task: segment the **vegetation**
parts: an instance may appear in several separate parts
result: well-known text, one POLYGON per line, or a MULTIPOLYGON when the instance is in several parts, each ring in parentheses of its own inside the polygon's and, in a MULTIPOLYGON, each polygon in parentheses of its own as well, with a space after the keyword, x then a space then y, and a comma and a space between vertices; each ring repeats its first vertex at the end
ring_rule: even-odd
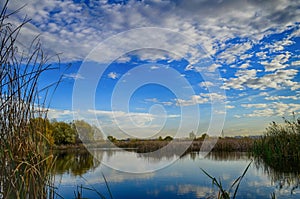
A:
POLYGON ((72 128, 72 125, 64 122, 55 122, 51 124, 52 126, 53 132, 53 136, 54 142, 56 145, 65 144, 74 144, 76 140, 76 132, 74 128, 72 128))
POLYGON ((235 199, 237 194, 238 189, 242 179, 243 179, 249 168, 252 162, 253 161, 251 161, 246 168, 241 176, 240 176, 233 182, 228 191, 225 189, 224 188, 220 179, 218 180, 214 177, 213 177, 205 171, 206 170, 201 169, 204 173, 205 174, 212 180, 213 185, 216 185, 219 190, 217 198, 220 199, 231 199, 229 198, 235 199), (233 195, 231 197, 231 194, 234 189, 233 195))
POLYGON ((72 122, 71 124, 76 131, 77 134, 81 141, 86 143, 87 142, 91 142, 95 141, 95 136, 97 136, 97 140, 102 139, 102 134, 99 129, 95 126, 93 124, 93 126, 86 122, 82 120, 77 120, 72 122))
POLYGON ((48 58, 44 53, 38 40, 32 41, 31 45, 23 51, 17 48, 18 36, 22 28, 28 21, 25 17, 24 22, 16 26, 8 22, 9 17, 15 13, 7 13, 8 0, 3 3, 0 13, 0 103, 0 158, 1 162, 0 167, 0 192, 1 198, 45 198, 51 196, 53 193, 50 188, 52 182, 50 174, 53 161, 53 155, 46 148, 53 143, 52 136, 52 132, 49 128, 49 123, 47 119, 47 110, 46 103, 49 87, 41 89, 38 86, 38 82, 41 75, 47 71, 57 69, 48 63, 48 58))
POLYGON ((270 163, 270 165, 279 164, 283 162, 286 163, 290 162, 293 166, 296 162, 299 167, 300 157, 300 118, 297 119, 294 114, 292 120, 284 119, 284 124, 279 124, 273 121, 266 130, 266 133, 259 139, 255 141, 253 148, 253 152, 256 157, 261 157, 266 163, 270 163))
POLYGON ((101 133, 99 129, 95 126, 93 126, 83 120, 70 122, 71 123, 61 121, 59 122, 55 120, 51 121, 50 121, 46 118, 39 117, 37 118, 30 119, 32 128, 39 129, 40 132, 43 132, 43 135, 47 138, 49 146, 58 145, 69 145, 82 143, 82 141, 87 142, 91 142, 102 139, 101 133), (44 129, 40 129, 43 127, 39 124, 43 124, 45 125, 44 129))
POLYGON ((93 155, 88 151, 86 149, 82 149, 80 150, 76 150, 76 152, 74 152, 58 150, 54 152, 55 160, 55 162, 52 171, 55 174, 62 174, 67 172, 75 176, 79 175, 80 176, 89 171, 94 169, 98 166, 99 166, 100 162, 95 160, 93 155))
MULTIPOLYGON (((145 153, 155 151, 162 148, 167 145, 170 141, 174 140, 173 145, 176 148, 180 149, 184 145, 188 145, 190 146, 186 149, 186 153, 191 152, 205 151, 209 151, 212 149, 208 148, 202 147, 203 141, 202 137, 206 137, 206 141, 215 144, 212 151, 219 152, 217 151, 228 152, 238 151, 241 152, 249 152, 252 150, 254 139, 249 137, 233 138, 229 138, 231 137, 219 139, 214 143, 216 138, 210 138, 205 135, 199 138, 194 139, 190 144, 191 140, 179 139, 173 139, 170 135, 163 138, 161 136, 157 139, 145 140, 134 139, 118 140, 112 136, 108 136, 108 140, 112 141, 115 145, 121 148, 130 149, 135 148, 137 152, 145 153)), ((175 152, 177 149, 171 149, 175 152)), ((182 151, 181 149, 177 151, 182 151)))

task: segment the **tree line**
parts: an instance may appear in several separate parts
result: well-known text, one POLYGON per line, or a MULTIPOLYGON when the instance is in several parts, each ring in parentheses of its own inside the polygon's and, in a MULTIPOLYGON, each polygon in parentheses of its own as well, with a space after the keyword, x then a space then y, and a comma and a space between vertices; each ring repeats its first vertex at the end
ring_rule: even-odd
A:
POLYGON ((50 145, 57 145, 78 144, 84 142, 91 142, 103 139, 102 138, 102 135, 100 130, 95 126, 88 123, 83 120, 76 120, 71 122, 57 121, 56 119, 50 120, 46 118, 34 118, 30 120, 29 127, 42 132, 45 137, 50 145))

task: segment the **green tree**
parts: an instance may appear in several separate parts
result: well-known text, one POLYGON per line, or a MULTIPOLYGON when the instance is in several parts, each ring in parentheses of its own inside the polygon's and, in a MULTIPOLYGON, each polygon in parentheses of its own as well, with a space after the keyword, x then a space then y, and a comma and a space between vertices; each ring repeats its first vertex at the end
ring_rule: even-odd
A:
POLYGON ((116 138, 110 135, 106 137, 108 138, 107 139, 111 142, 115 142, 116 140, 116 138))
POLYGON ((78 120, 74 121, 74 126, 75 124, 77 134, 78 134, 81 141, 86 142, 91 142, 95 140, 94 138, 95 128, 88 123, 83 120, 78 120))
POLYGON ((75 129, 71 127, 73 126, 72 125, 64 122, 54 122, 53 124, 52 122, 53 130, 54 143, 58 145, 61 144, 73 144, 75 143, 76 133, 75 129))
POLYGON ((174 139, 170 136, 166 136, 164 139, 164 141, 172 141, 174 139))
POLYGON ((189 133, 189 137, 192 141, 193 140, 196 138, 196 135, 193 131, 189 133))
POLYGON ((100 129, 98 128, 94 125, 91 127, 93 128, 93 132, 95 141, 99 140, 103 140, 103 135, 100 129))
POLYGON ((203 139, 208 138, 209 138, 209 135, 205 133, 203 135, 202 133, 201 139, 205 140, 203 139))

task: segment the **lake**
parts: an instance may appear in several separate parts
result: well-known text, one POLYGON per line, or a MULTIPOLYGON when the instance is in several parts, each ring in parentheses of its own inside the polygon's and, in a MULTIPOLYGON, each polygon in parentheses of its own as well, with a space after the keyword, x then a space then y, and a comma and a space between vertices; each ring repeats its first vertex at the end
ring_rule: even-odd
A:
MULTIPOLYGON (((75 198, 75 193, 81 193, 82 198, 101 198, 101 195, 108 199, 110 198, 110 191, 114 199, 119 199, 128 198, 132 199, 163 198, 216 198, 218 192, 218 188, 212 185, 212 180, 202 172, 201 168, 222 182, 222 185, 227 191, 236 178, 240 176, 253 158, 246 153, 231 152, 229 153, 210 153, 203 158, 203 154, 199 153, 190 153, 180 157, 173 155, 169 155, 157 157, 118 150, 105 150, 95 149, 90 152, 84 151, 62 152, 56 153, 57 159, 55 166, 55 180, 56 194, 64 198, 75 198)), ((242 180, 236 198, 269 198, 273 192, 277 198, 300 198, 300 194, 299 181, 300 177, 297 168, 287 169, 280 169, 269 166, 260 160, 254 160, 251 164, 246 174, 242 180)), ((286 168, 291 168, 288 164, 286 168)))

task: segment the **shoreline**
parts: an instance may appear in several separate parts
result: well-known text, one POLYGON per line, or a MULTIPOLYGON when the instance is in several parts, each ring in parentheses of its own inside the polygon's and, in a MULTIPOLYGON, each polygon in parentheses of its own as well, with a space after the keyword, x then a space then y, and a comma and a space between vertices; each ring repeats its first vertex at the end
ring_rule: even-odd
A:
POLYGON ((85 150, 94 148, 97 149, 105 149, 109 150, 118 148, 126 150, 133 150, 139 153, 145 153, 152 152, 156 151, 160 149, 174 152, 179 151, 182 147, 186 147, 185 153, 192 152, 206 151, 227 152, 248 152, 252 151, 255 139, 246 137, 244 138, 209 138, 204 141, 202 140, 173 140, 172 144, 168 144, 172 141, 150 140, 119 140, 112 142, 106 141, 102 141, 87 143, 83 144, 83 143, 64 145, 55 145, 50 148, 53 150, 61 151, 70 150, 85 150))

